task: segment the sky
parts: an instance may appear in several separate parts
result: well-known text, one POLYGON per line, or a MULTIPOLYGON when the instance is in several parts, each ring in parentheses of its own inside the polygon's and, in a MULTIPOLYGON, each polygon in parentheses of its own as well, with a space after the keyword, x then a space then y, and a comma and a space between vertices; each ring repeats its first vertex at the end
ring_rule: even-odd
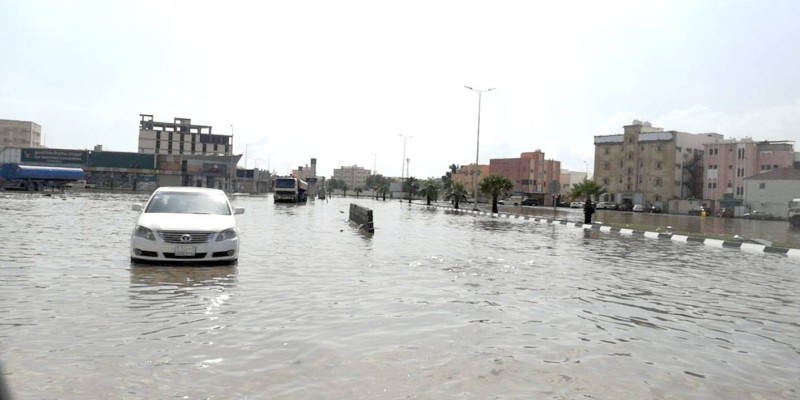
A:
POLYGON ((593 167, 595 135, 622 134, 622 126, 640 118, 665 129, 696 133, 714 132, 738 139, 799 141, 800 129, 800 1, 730 1, 708 0, 634 1, 224 1, 65 1, 7 0, 0 2, 0 118, 40 123, 48 148, 91 149, 97 144, 110 151, 137 151, 139 114, 151 114, 157 122, 189 117, 194 124, 213 126, 213 133, 234 134, 234 152, 245 155, 239 165, 286 173, 317 158, 318 174, 330 177, 335 167, 357 165, 387 176, 441 177, 451 164, 464 165, 493 158, 516 158, 523 152, 542 150, 547 158, 561 161, 562 168, 583 172, 593 167), (464 87, 494 90, 480 94, 464 87))

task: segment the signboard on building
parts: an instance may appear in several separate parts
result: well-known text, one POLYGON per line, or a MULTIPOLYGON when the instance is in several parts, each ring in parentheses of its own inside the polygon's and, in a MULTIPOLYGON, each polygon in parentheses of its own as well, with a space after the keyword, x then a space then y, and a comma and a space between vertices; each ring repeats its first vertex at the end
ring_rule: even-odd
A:
POLYGON ((227 167, 225 164, 213 163, 202 163, 202 172, 206 173, 219 174, 227 174, 227 167))
POLYGON ((21 163, 40 164, 87 164, 87 150, 70 150, 62 149, 40 148, 22 148, 21 153, 21 163))

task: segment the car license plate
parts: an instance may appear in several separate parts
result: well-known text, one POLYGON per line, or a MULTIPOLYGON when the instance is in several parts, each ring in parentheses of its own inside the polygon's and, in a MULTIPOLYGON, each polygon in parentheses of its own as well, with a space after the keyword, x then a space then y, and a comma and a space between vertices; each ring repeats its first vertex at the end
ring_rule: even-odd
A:
POLYGON ((196 246, 190 246, 186 245, 188 246, 175 246, 175 251, 174 249, 175 256, 179 257, 182 256, 194 256, 196 252, 196 246))

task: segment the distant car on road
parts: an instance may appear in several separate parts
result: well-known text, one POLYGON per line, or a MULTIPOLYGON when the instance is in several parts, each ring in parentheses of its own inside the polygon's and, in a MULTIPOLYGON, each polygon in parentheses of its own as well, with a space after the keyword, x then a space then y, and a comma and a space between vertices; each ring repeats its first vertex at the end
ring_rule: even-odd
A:
POLYGON ((623 203, 618 205, 617 210, 622 211, 631 211, 631 205, 628 203, 623 203))
POLYGON ((638 204, 634 205, 631 211, 636 212, 643 212, 644 210, 644 206, 641 204, 638 204))
POLYGON ((708 207, 702 206, 697 206, 688 211, 689 216, 690 215, 709 215, 710 211, 708 207))
POLYGON ((522 200, 521 205, 526 206, 535 206, 540 205, 535 199, 529 198, 525 198, 527 199, 522 200))
POLYGON ((651 213, 662 213, 662 209, 660 207, 653 205, 654 206, 650 206, 648 210, 651 213))
POLYGON ((734 215, 734 210, 731 208, 726 208, 728 207, 724 208, 721 208, 716 214, 717 217, 733 217, 734 215))
POLYGON ((750 212, 743 215, 743 218, 748 219, 769 220, 775 219, 774 218, 774 216, 770 213, 766 213, 754 210, 750 212))
POLYGON ((570 208, 583 208, 584 206, 584 202, 575 201, 570 203, 570 208))
POLYGON ((614 203, 606 202, 600 201, 602 202, 598 202, 595 207, 597 209, 614 209, 616 208, 614 203), (614 206, 613 208, 611 207, 614 206))

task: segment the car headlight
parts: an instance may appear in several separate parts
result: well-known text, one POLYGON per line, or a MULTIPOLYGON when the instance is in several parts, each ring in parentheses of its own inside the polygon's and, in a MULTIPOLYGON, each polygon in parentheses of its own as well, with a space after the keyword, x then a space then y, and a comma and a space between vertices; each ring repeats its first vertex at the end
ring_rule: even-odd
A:
POLYGON ((225 230, 221 232, 217 235, 216 241, 221 241, 233 239, 237 237, 237 234, 235 228, 231 228, 225 230))
POLYGON ((134 236, 143 238, 149 240, 155 240, 155 236, 152 230, 143 226, 137 225, 134 234, 134 236))

